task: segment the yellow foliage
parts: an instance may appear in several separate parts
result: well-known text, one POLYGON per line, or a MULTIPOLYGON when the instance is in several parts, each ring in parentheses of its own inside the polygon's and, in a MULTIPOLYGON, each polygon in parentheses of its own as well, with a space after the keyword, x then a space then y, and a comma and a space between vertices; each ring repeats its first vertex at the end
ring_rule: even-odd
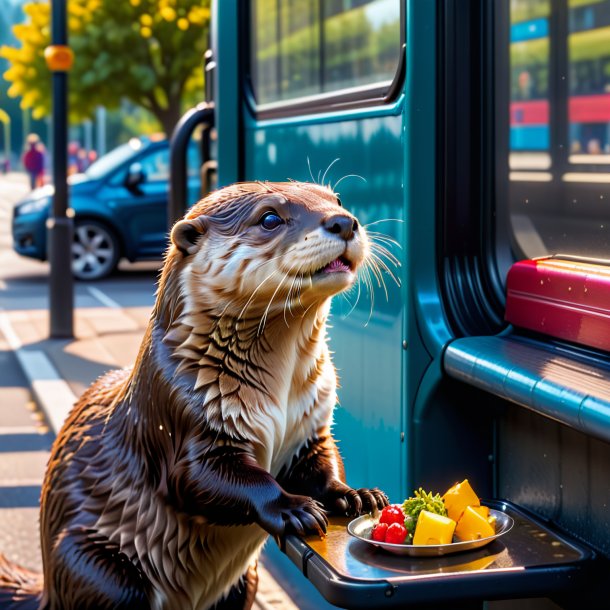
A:
POLYGON ((176 12, 173 8, 169 6, 166 6, 160 10, 160 13, 163 19, 169 22, 174 21, 176 18, 176 12))
POLYGON ((24 87, 22 82, 14 82, 9 88, 7 92, 8 96, 13 98, 18 97, 20 96, 22 92, 24 87))
POLYGON ((20 50, 12 47, 6 46, 2 46, 0 50, 0 56, 6 59, 11 63, 15 62, 19 59, 20 55, 20 50))
MULTIPOLYGON (((187 96, 194 95, 194 99, 200 99, 203 78, 200 68, 201 45, 205 44, 205 29, 210 21, 209 0, 70 0, 66 0, 67 4, 70 42, 77 51, 74 68, 76 78, 70 79, 70 111, 76 121, 91 112, 94 103, 101 103, 91 92, 99 88, 104 103, 111 106, 124 96, 138 104, 141 100, 154 95, 155 104, 164 107, 183 103, 186 98, 176 100, 176 95, 165 88, 155 71, 168 70, 172 78, 182 79, 187 96), (143 62, 142 57, 151 52, 156 63, 149 70, 138 68, 138 76, 117 84, 117 66, 129 61, 121 51, 110 51, 112 57, 99 63, 91 78, 92 63, 97 57, 96 48, 105 48, 104 32, 112 32, 116 27, 118 35, 108 38, 108 48, 116 48, 125 43, 127 56, 133 48, 133 62, 143 62), (183 50, 193 56, 193 68, 183 58, 167 67, 158 65, 157 58, 162 52, 171 57, 178 57, 183 50), (115 11, 115 2, 123 2, 121 11, 115 11), (87 98, 81 98, 81 90, 87 90, 87 98), (123 22, 111 22, 122 15, 123 22), (107 81, 99 74, 111 74, 107 81)), ((50 72, 44 59, 44 51, 50 44, 51 0, 26 0, 24 6, 25 22, 14 27, 17 42, 14 47, 0 46, 0 56, 8 60, 9 66, 4 76, 10 83, 8 94, 12 97, 21 97, 20 103, 23 108, 31 108, 33 116, 42 117, 49 112, 51 104, 51 83, 50 72)))
POLYGON ((32 3, 24 5, 23 10, 30 19, 31 24, 39 28, 49 23, 50 9, 50 3, 32 3))
POLYGON ((5 80, 14 81, 21 78, 25 75, 26 71, 26 67, 22 64, 14 64, 4 72, 4 76, 5 80))
POLYGON ((38 91, 34 89, 30 89, 23 95, 21 105, 22 103, 22 107, 28 108, 34 106, 38 99, 39 99, 39 95, 38 91))
POLYGON ((198 25, 202 25, 208 21, 210 16, 210 12, 208 9, 201 7, 192 7, 189 12, 188 17, 189 21, 194 24, 198 25))

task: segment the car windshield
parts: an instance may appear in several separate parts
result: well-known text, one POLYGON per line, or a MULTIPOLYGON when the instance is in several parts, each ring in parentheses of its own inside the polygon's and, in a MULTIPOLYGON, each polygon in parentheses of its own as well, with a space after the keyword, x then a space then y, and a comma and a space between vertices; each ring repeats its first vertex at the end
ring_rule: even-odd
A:
POLYGON ((135 138, 126 143, 116 148, 107 154, 101 157, 90 166, 84 173, 91 179, 100 179, 132 157, 142 146, 141 140, 135 138))

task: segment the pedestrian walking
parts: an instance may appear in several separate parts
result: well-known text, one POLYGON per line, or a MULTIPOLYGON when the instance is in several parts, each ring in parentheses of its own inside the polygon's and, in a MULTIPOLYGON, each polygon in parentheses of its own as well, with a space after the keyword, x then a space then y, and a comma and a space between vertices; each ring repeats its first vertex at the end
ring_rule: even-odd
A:
POLYGON ((30 178, 30 185, 32 190, 44 184, 44 169, 45 159, 42 145, 39 138, 36 134, 30 134, 27 138, 27 149, 23 157, 23 165, 30 178))

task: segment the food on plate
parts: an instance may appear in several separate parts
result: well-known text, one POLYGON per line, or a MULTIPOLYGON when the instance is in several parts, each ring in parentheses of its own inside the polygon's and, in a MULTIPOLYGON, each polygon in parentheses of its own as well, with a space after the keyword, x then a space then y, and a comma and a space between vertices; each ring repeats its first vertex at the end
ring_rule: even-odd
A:
POLYGON ((435 545, 448 544, 452 542, 454 532, 456 528, 456 522, 451 518, 435 513, 426 510, 422 510, 419 515, 413 539, 413 545, 435 545))
POLYGON ((490 512, 488 507, 480 505, 480 501, 467 479, 452 486, 443 496, 424 491, 421 487, 402 503, 386 506, 382 511, 378 522, 371 531, 371 539, 376 542, 383 542, 395 544, 434 545, 450 544, 454 541, 471 541, 489 537, 495 534, 496 519, 490 512))
POLYGON ((386 523, 390 525, 394 523, 404 524, 405 519, 405 515, 403 511, 399 505, 389 505, 384 507, 382 511, 380 516, 379 523, 386 523))
POLYGON ((395 544, 403 544, 408 534, 407 530, 402 524, 398 523, 394 523, 389 526, 387 531, 386 536, 385 542, 395 544))
POLYGON ((408 517, 404 513, 399 505, 388 505, 382 511, 379 521, 374 527, 371 534, 373 540, 380 542, 384 542, 396 544, 401 544, 412 539, 413 521, 408 517))
POLYGON ((372 534, 372 539, 378 542, 386 542, 386 536, 389 525, 386 523, 378 523, 373 527, 372 534))
POLYGON ((443 516, 448 516, 446 509, 440 494, 434 494, 424 491, 421 487, 413 493, 416 495, 405 500, 402 505, 402 510, 406 516, 411 517, 416 523, 420 513, 423 510, 443 516))
POLYGON ((468 479, 465 480, 452 486, 442 497, 448 516, 455 521, 459 520, 467 506, 480 506, 480 500, 470 485, 468 479))
POLYGON ((495 528, 489 523, 487 518, 480 512, 476 510, 477 507, 467 506, 456 526, 455 533, 456 537, 463 541, 474 540, 493 536, 495 532, 495 528))
POLYGON ((485 518, 495 531, 496 523, 496 517, 490 514, 490 509, 486 506, 479 506, 477 507, 471 507, 478 513, 485 517, 485 518))
POLYGON ((480 506, 471 506, 475 512, 479 513, 479 514, 487 519, 488 519, 490 515, 488 506, 478 505, 480 506))

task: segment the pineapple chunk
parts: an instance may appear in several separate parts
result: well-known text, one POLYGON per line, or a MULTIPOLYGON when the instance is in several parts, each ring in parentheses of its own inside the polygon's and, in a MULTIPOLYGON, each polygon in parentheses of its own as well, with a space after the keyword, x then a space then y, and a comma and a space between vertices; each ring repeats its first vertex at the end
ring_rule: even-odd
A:
POLYGON ((490 514, 488 506, 476 506, 471 507, 478 513, 483 516, 495 531, 496 521, 496 517, 490 514))
POLYGON ((452 542, 453 534, 456 527, 456 522, 449 518, 424 510, 422 510, 418 518, 413 540, 413 545, 431 545, 448 544, 452 542))
POLYGON ((458 522, 455 531, 456 537, 463 541, 476 540, 494 535, 495 530, 489 522, 487 518, 477 511, 475 507, 468 506, 464 511, 463 515, 458 522))
POLYGON ((470 485, 467 478, 463 482, 457 483, 446 492, 442 498, 444 502, 449 517, 457 522, 460 518, 467 506, 480 506, 480 501, 470 485))
POLYGON ((482 506, 472 506, 473 510, 478 513, 486 519, 490 518, 489 517, 489 508, 486 506, 480 505, 482 506))

